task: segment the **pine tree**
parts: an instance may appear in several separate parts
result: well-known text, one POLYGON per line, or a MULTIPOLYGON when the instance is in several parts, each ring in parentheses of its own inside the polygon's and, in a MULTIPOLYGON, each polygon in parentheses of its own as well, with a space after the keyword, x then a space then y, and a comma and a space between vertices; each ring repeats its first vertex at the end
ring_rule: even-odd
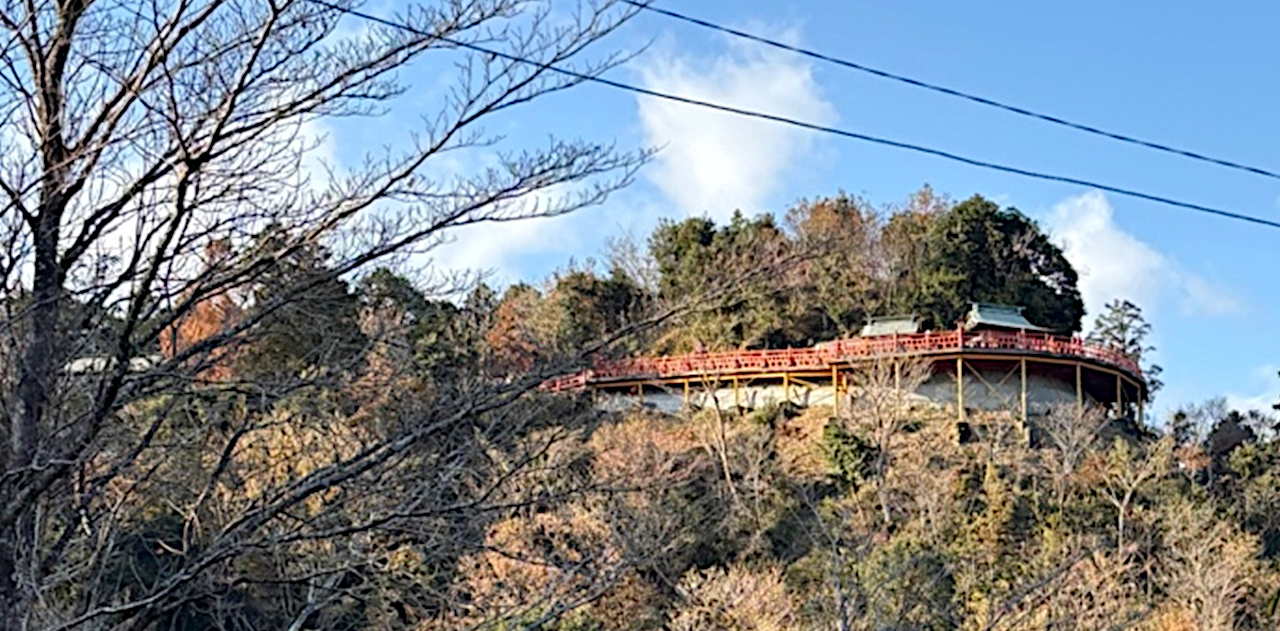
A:
POLYGON ((1088 340, 1093 343, 1112 347, 1139 364, 1148 383, 1148 400, 1163 384, 1158 378, 1163 370, 1158 364, 1143 364, 1144 358, 1154 351, 1155 347, 1147 344, 1146 340, 1151 331, 1151 325, 1145 320, 1140 307, 1127 300, 1115 299, 1106 305, 1103 312, 1097 318, 1088 340))

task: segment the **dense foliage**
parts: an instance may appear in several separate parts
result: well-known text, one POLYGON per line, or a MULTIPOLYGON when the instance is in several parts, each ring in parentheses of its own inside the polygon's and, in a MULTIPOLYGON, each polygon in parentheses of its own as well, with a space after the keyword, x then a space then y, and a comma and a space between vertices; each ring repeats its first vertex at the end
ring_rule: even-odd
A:
MULTIPOLYGON (((659 224, 643 248, 619 246, 605 272, 591 264, 570 266, 542 282, 435 295, 414 275, 382 266, 361 274, 339 274, 329 250, 310 244, 272 256, 251 285, 198 297, 158 335, 160 357, 197 377, 125 404, 99 439, 103 454, 130 454, 109 485, 101 463, 83 463, 85 508, 51 516, 70 566, 56 566, 39 610, 43 620, 75 620, 76 607, 96 602, 101 612, 74 624, 111 629, 272 629, 817 630, 1268 629, 1280 622, 1280 421, 1264 413, 1231 411, 1220 401, 1180 410, 1165 429, 1139 427, 1098 410, 1041 417, 1036 446, 1011 415, 974 412, 964 433, 950 411, 912 399, 888 384, 924 383, 928 365, 867 365, 847 375, 853 390, 836 415, 831 407, 600 412, 586 395, 541 393, 538 383, 600 355, 804 344, 854 333, 869 315, 914 312, 934 326, 951 326, 971 300, 1024 304, 1032 321, 1076 332, 1082 315, 1076 274, 1031 220, 977 197, 955 205, 926 189, 883 211, 846 195, 800 203, 781 219, 736 215, 724 226, 703 217, 659 224), (79 538, 89 514, 105 539, 79 538), (197 353, 219 335, 230 342, 197 353)), ((1091 337, 1146 362, 1148 327, 1136 305, 1119 301, 1099 317, 1091 337)), ((281 249, 289 231, 273 226, 239 248, 213 241, 204 264, 208 274, 228 260, 281 249)), ((82 349, 100 349, 102 332, 84 329, 82 349)), ((82 394, 62 401, 71 412, 92 402, 82 394)))
POLYGON ((917 314, 927 328, 953 329, 974 301, 1024 306, 1030 321, 1063 334, 1079 332, 1084 312, 1076 272, 1036 224, 1015 209, 1003 209, 978 195, 957 205, 925 187, 902 204, 878 210, 865 201, 845 194, 797 204, 780 220, 769 214, 748 218, 737 212, 724 226, 704 217, 662 221, 648 238, 644 264, 654 272, 651 284, 627 267, 617 265, 603 278, 581 269, 555 277, 544 296, 525 285, 510 289, 498 309, 511 327, 495 335, 494 342, 510 346, 511 356, 530 353, 540 335, 543 344, 579 345, 589 337, 569 331, 599 334, 637 305, 700 305, 681 314, 680 322, 640 344, 648 352, 797 347, 856 333, 870 316, 917 314), (537 306, 541 300, 557 305, 537 306))

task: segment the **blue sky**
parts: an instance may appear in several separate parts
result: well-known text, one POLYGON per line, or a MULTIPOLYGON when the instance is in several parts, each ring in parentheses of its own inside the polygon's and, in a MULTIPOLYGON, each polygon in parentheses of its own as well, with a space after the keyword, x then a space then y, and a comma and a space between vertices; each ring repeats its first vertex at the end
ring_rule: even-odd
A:
MULTIPOLYGON (((1280 299, 1273 284, 1280 232, 1068 185, 1031 180, 896 150, 647 99, 586 85, 511 113, 489 129, 507 136, 505 148, 542 143, 551 135, 617 142, 621 148, 658 147, 662 150, 631 186, 602 205, 567 217, 463 230, 434 256, 441 267, 490 269, 498 283, 539 278, 570 260, 599 255, 607 239, 625 232, 645 236, 659 218, 783 211, 799 198, 833 194, 842 189, 881 204, 898 202, 925 183, 959 200, 978 192, 1040 220, 1082 273, 1082 290, 1091 309, 1116 296, 1134 300, 1149 314, 1166 384, 1156 409, 1225 394, 1238 406, 1268 406, 1280 396, 1280 299)), ((1265 2, 1201 3, 862 2, 684 0, 661 6, 876 67, 1146 139, 1280 171, 1280 126, 1273 121, 1280 96, 1274 61, 1280 58, 1280 5, 1265 2)), ((610 76, 660 90, 836 126, 1013 165, 1116 185, 1280 220, 1280 182, 1084 135, 730 38, 646 13, 606 41, 605 47, 647 50, 610 76)), ((438 73, 422 68, 401 78, 412 86, 404 106, 382 119, 328 129, 327 150, 337 162, 356 162, 370 142, 392 143, 419 120, 413 106, 441 87, 438 73)), ((483 165, 486 156, 472 155, 439 166, 443 174, 483 165)), ((393 4, 369 9, 389 16, 393 4)))

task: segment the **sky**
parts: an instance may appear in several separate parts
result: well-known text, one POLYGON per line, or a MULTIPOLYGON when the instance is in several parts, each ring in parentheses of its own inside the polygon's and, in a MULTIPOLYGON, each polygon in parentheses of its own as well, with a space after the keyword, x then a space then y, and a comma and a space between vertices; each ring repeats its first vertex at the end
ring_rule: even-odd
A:
MULTIPOLYGON (((620 149, 657 148, 658 153, 629 186, 599 206, 554 219, 468 227, 451 235, 454 241, 433 253, 433 263, 443 268, 489 271, 494 284, 537 280, 570 262, 601 256, 609 239, 629 234, 642 239, 661 218, 785 212, 795 201, 848 191, 879 205, 899 202, 924 185, 958 200, 978 193, 1035 218, 1081 273, 1080 286, 1092 319, 1102 304, 1119 297, 1138 303, 1153 326, 1154 361, 1165 367, 1156 412, 1219 395, 1238 408, 1268 407, 1280 397, 1280 295, 1274 289, 1280 231, 1075 186, 994 172, 936 158, 588 85, 551 96, 496 120, 504 150, 543 144, 552 136, 616 143, 620 149)), ((1214 4, 1176 0, 1158 4, 1086 0, 1070 3, 991 1, 981 3, 745 0, 666 0, 659 6, 874 67, 1137 137, 1280 171, 1280 127, 1273 118, 1280 96, 1274 60, 1280 58, 1280 4, 1260 1, 1214 4)), ((649 88, 927 146, 985 160, 1075 177, 1280 221, 1280 182, 1102 139, 783 52, 652 14, 641 14, 603 42, 599 50, 641 51, 607 76, 649 88)), ((339 163, 357 163, 372 143, 391 143, 422 118, 412 105, 443 85, 438 68, 422 67, 402 75, 409 104, 379 118, 325 128, 324 156, 339 163)), ((442 177, 485 166, 485 154, 457 157, 429 167, 442 177)), ((388 0, 367 10, 389 16, 398 6, 388 0)))

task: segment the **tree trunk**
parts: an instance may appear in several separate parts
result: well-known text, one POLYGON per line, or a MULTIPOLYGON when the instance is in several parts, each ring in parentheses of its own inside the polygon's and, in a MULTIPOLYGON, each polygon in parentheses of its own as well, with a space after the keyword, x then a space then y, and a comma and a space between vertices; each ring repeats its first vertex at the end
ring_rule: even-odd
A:
MULTIPOLYGON (((57 343, 60 332, 57 324, 61 319, 62 272, 57 259, 58 227, 56 218, 59 212, 42 213, 36 233, 32 304, 22 325, 27 333, 27 347, 20 352, 21 363, 18 368, 17 405, 10 420, 10 448, 8 472, 16 475, 18 483, 10 487, 6 503, 25 501, 12 495, 34 481, 30 479, 39 466, 37 459, 41 438, 41 429, 48 405, 51 390, 55 385, 60 354, 57 343), (56 217, 47 221, 46 216, 56 217)), ((30 505, 18 507, 17 517, 5 532, 0 532, 0 629, 19 628, 19 613, 26 610, 31 595, 23 594, 17 577, 35 569, 38 560, 33 556, 36 540, 34 514, 30 505)))
POLYGON ((0 629, 18 628, 23 625, 18 614, 27 610, 34 595, 23 593, 22 586, 33 584, 37 577, 19 578, 38 570, 37 537, 33 507, 35 500, 22 498, 24 488, 34 484, 34 475, 40 468, 41 433, 62 358, 57 344, 67 333, 60 328, 64 278, 59 249, 64 210, 73 191, 69 191, 70 158, 64 135, 64 72, 70 49, 70 38, 83 8, 80 2, 72 2, 61 8, 59 27, 48 46, 45 63, 33 65, 42 70, 34 79, 39 88, 38 130, 42 165, 38 207, 28 218, 34 252, 31 303, 20 322, 27 343, 19 352, 16 406, 10 419, 10 450, 7 474, 15 475, 16 483, 6 489, 4 501, 16 510, 16 517, 0 536, 0 629))

